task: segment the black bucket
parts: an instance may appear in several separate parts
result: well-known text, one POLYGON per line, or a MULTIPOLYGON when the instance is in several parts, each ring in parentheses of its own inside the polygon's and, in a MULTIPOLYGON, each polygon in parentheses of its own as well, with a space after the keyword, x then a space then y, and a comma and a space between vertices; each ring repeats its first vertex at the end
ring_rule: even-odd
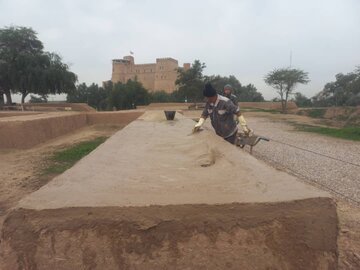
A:
POLYGON ((174 120, 175 115, 176 111, 164 111, 165 115, 167 120, 174 120))

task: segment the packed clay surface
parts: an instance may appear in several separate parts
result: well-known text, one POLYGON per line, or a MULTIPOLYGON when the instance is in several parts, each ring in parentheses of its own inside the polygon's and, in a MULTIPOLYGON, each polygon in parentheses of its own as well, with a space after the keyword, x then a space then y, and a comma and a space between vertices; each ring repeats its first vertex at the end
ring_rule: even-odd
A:
POLYGON ((63 174, 36 192, 27 197, 20 202, 20 206, 25 208, 43 209, 69 207, 104 206, 137 206, 178 204, 250 202, 271 202, 303 199, 317 197, 327 197, 327 193, 316 190, 309 186, 299 182, 294 178, 269 166, 221 139, 212 132, 205 130, 197 134, 191 134, 192 127, 194 122, 177 114, 175 121, 166 121, 164 112, 147 112, 137 120, 133 122, 110 138, 104 144, 63 174))
POLYGON ((24 198, 5 220, 2 233, 1 250, 4 269, 337 269, 337 241, 338 223, 335 204, 328 194, 301 183, 286 173, 278 171, 228 143, 207 129, 196 134, 190 134, 194 122, 176 113, 175 121, 166 121, 163 111, 148 112, 114 135, 98 148, 67 171, 37 191, 24 198))

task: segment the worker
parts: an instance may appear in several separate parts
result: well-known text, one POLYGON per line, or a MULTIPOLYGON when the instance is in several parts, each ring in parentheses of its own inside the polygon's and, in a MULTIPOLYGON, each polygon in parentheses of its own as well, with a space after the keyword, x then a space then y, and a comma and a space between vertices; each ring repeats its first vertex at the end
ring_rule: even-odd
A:
POLYGON ((228 98, 233 102, 235 106, 238 106, 238 99, 236 95, 234 94, 233 93, 233 88, 230 84, 226 84, 224 87, 224 96, 228 98))
POLYGON ((250 131, 243 116, 242 116, 240 112, 239 105, 235 106, 231 100, 217 93, 210 83, 206 83, 203 93, 207 100, 205 107, 199 120, 195 125, 193 129, 193 133, 199 131, 201 127, 204 123, 208 116, 210 116, 212 126, 215 130, 216 134, 220 136, 232 144, 236 144, 237 133, 238 131, 237 123, 233 116, 236 115, 242 129, 245 134, 249 135, 250 131))

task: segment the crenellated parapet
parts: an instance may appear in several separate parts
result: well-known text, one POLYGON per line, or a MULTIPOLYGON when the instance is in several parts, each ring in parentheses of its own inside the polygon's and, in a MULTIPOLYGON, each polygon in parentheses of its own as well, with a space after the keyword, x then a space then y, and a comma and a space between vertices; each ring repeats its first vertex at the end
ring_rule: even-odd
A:
MULTIPOLYGON (((170 93, 176 90, 175 82, 177 78, 177 71, 179 67, 178 62, 176 59, 170 57, 160 58, 156 58, 156 63, 135 64, 135 60, 133 56, 129 55, 130 56, 124 56, 123 59, 112 59, 112 76, 111 81, 114 83, 120 82, 125 83, 130 79, 134 80, 135 78, 142 83, 144 87, 150 91, 158 91, 163 90, 170 93)), ((183 64, 186 65, 190 68, 190 64, 183 64)))

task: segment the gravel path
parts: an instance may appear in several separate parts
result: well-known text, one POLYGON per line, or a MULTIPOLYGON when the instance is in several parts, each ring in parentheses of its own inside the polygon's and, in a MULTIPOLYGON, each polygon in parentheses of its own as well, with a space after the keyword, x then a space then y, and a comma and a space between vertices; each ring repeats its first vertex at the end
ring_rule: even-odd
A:
POLYGON ((262 141, 254 147, 253 152, 254 156, 269 163, 277 168, 284 170, 296 176, 305 181, 329 191, 339 197, 360 205, 360 142, 338 139, 324 136, 313 133, 295 131, 293 127, 287 123, 275 122, 265 118, 249 117, 248 119, 249 126, 254 129, 256 134, 270 138, 271 142, 266 142, 262 141))

